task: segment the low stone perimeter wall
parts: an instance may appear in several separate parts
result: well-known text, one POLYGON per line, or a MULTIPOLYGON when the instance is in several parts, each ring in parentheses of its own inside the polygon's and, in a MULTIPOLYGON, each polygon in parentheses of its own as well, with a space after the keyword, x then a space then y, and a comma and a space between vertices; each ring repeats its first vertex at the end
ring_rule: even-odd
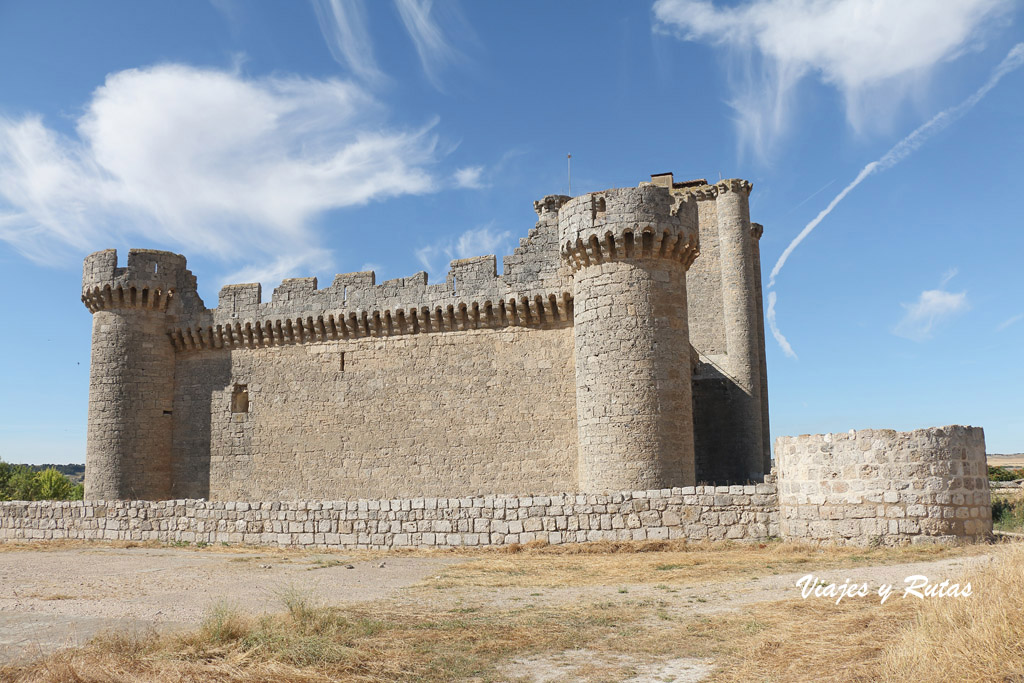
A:
POLYGON ((450 499, 422 498, 387 500, 267 502, 213 502, 201 500, 138 501, 0 502, 0 540, 61 539, 223 543, 316 548, 384 548, 414 546, 479 546, 546 541, 553 544, 607 540, 687 539, 694 540, 762 540, 778 535, 778 505, 775 483, 742 486, 690 487, 601 495, 501 496, 450 499))
POLYGON ((893 545, 910 541, 981 539, 992 533, 991 505, 983 429, 973 427, 951 426, 903 432, 888 430, 865 430, 846 433, 781 437, 774 442, 779 490, 781 537, 859 545, 874 543, 893 545))

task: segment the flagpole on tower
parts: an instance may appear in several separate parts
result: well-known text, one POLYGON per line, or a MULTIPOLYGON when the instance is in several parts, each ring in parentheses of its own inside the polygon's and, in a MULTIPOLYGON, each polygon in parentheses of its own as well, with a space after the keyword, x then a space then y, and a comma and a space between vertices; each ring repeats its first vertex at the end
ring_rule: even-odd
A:
POLYGON ((567 155, 567 162, 568 184, 568 192, 569 196, 572 196, 571 185, 571 153, 567 155))

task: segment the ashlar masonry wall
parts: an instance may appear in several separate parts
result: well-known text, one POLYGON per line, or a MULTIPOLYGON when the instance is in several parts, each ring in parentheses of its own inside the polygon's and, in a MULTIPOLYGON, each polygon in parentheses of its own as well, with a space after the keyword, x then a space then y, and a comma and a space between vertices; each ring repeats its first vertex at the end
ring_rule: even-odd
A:
POLYGON ((911 541, 985 538, 992 533, 991 507, 983 429, 974 427, 950 426, 902 432, 891 430, 864 430, 845 433, 781 437, 775 441, 780 510, 780 528, 782 537, 856 545, 879 543, 890 545, 911 541))
POLYGON ((778 506, 774 483, 740 486, 692 487, 606 494, 563 494, 552 496, 491 496, 468 498, 424 498, 372 500, 273 502, 233 502, 190 500, 146 501, 0 502, 0 541, 66 539, 248 544, 312 548, 386 548, 412 546, 482 546, 545 541, 553 544, 607 540, 647 540, 670 539, 709 540, 765 540, 778 534, 778 506))
POLYGON ((176 467, 174 497, 222 500, 315 499, 433 496, 535 492, 575 491, 577 460, 572 327, 566 326, 544 328, 510 327, 382 338, 367 337, 310 344, 236 350, 203 350, 179 355, 177 370, 173 459, 176 467), (247 412, 230 412, 232 393, 245 384, 247 412))

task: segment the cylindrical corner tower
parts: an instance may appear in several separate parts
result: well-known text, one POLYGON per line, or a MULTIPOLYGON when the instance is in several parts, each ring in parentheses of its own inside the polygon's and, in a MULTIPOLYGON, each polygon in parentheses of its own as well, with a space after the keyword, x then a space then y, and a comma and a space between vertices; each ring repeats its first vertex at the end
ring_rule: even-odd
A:
POLYGON ((756 315, 758 338, 759 374, 761 414, 761 426, 763 450, 763 473, 768 474, 771 470, 771 447, 768 390, 767 374, 763 300, 761 270, 760 249, 759 243, 764 231, 763 225, 756 223, 751 223, 751 229, 753 257, 752 269, 756 288, 756 315))
POLYGON ((755 273, 755 255, 759 255, 759 247, 751 229, 749 214, 749 196, 752 185, 746 180, 732 179, 717 183, 717 211, 722 280, 722 289, 728 371, 735 383, 737 391, 733 401, 734 425, 732 441, 735 457, 744 461, 735 474, 759 482, 765 473, 765 448, 767 443, 762 437, 762 408, 761 373, 763 341, 758 337, 761 324, 758 306, 760 273, 755 273))
POLYGON ((646 185, 583 195, 566 203, 559 211, 559 229, 562 258, 573 268, 574 321, 580 490, 587 492, 652 489, 694 484, 695 470, 693 443, 691 354, 687 317, 686 272, 698 252, 696 201, 688 195, 675 197, 665 188, 646 185))
POLYGON ((167 334, 169 316, 174 306, 179 279, 187 273, 185 257, 168 252, 132 249, 125 268, 117 268, 116 250, 99 251, 84 259, 82 300, 93 315, 85 491, 85 499, 161 499, 170 497, 172 474, 171 445, 175 352, 167 334))

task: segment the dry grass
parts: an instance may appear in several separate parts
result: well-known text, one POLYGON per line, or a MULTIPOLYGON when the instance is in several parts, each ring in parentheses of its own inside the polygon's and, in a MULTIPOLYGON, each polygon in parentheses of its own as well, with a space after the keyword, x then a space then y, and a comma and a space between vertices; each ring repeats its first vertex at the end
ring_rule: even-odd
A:
MULTIPOLYGON (((839 607, 827 600, 794 600, 758 605, 742 617, 732 616, 710 620, 705 626, 734 639, 738 648, 720 661, 715 681, 730 683, 753 681, 797 683, 809 683, 827 680, 833 683, 846 683, 888 680, 878 675, 885 656, 884 646, 894 634, 912 622, 914 605, 892 600, 881 606, 875 597, 844 601, 839 607)), ((901 680, 919 681, 912 677, 901 680)))
POLYGON ((974 593, 970 599, 958 600, 948 599, 927 601, 917 614, 911 627, 904 631, 888 651, 883 670, 892 679, 928 681, 948 681, 952 671, 958 680, 967 682, 1024 680, 1024 545, 1015 544, 990 565, 974 573, 971 578, 974 593))
POLYGON ((713 658, 718 668, 714 681, 871 681, 1024 680, 1024 546, 948 548, 923 545, 897 549, 826 549, 773 542, 762 547, 747 545, 636 546, 543 548, 537 546, 510 553, 489 552, 445 571, 445 580, 469 587, 479 585, 581 585, 663 582, 674 572, 703 579, 779 571, 925 560, 989 551, 999 560, 970 572, 975 594, 967 599, 890 599, 883 607, 875 596, 850 599, 837 606, 825 599, 792 600, 748 605, 739 612, 699 616, 675 601, 622 595, 610 600, 497 610, 483 606, 440 609, 382 603, 342 608, 318 607, 304 594, 285 589, 280 596, 284 612, 257 618, 219 607, 196 631, 180 634, 101 637, 78 649, 60 652, 34 663, 0 668, 0 680, 34 683, 217 681, 487 681, 516 679, 512 660, 585 650, 594 657, 566 674, 566 680, 622 680, 640 663, 687 657, 713 658), (657 565, 682 565, 659 570, 657 565))
POLYGON ((106 548, 117 549, 142 548, 155 548, 168 547, 164 544, 153 542, 118 541, 81 540, 49 540, 27 541, 5 540, 0 542, 0 552, 24 552, 28 551, 49 552, 66 550, 106 548))
POLYGON ((702 582, 734 580, 745 576, 781 574, 797 571, 811 565, 818 570, 833 568, 923 561, 976 554, 988 551, 988 545, 955 546, 921 545, 887 548, 821 547, 806 544, 775 542, 754 544, 722 542, 690 543, 683 541, 662 541, 629 544, 604 542, 559 546, 537 546, 516 552, 514 548, 503 553, 490 553, 446 569, 422 584, 440 589, 474 587, 567 587, 584 585, 669 584, 698 580, 702 582))
MULTIPOLYGON (((648 618, 657 604, 627 601, 493 612, 454 610, 435 612, 381 608, 320 608, 298 595, 284 596, 285 614, 259 618, 243 616, 227 609, 216 610, 198 631, 181 635, 104 636, 79 649, 61 652, 31 665, 0 667, 0 680, 25 682, 178 681, 408 681, 497 680, 501 665, 513 657, 586 648, 601 652, 639 654, 645 658, 675 656, 690 649, 679 643, 678 632, 648 618)), ((615 679, 629 672, 629 658, 617 668, 615 679)), ((704 654, 721 651, 699 643, 695 651, 704 654)), ((602 666, 602 676, 613 673, 602 666)))
POLYGON ((1024 467, 1024 454, 1015 454, 1002 457, 988 457, 987 462, 988 466, 993 466, 1008 467, 1012 468, 1017 467, 1024 467))
POLYGON ((741 637, 739 626, 748 617, 762 631, 758 637, 743 639, 743 646, 724 659, 716 681, 782 681, 798 683, 827 680, 840 682, 909 681, 924 683, 1003 681, 1024 681, 1024 544, 1004 546, 991 564, 973 569, 969 576, 944 578, 972 582, 973 596, 966 598, 901 599, 895 595, 883 606, 874 597, 846 601, 838 607, 825 600, 795 600, 757 606, 749 616, 716 620, 715 627, 741 637))

